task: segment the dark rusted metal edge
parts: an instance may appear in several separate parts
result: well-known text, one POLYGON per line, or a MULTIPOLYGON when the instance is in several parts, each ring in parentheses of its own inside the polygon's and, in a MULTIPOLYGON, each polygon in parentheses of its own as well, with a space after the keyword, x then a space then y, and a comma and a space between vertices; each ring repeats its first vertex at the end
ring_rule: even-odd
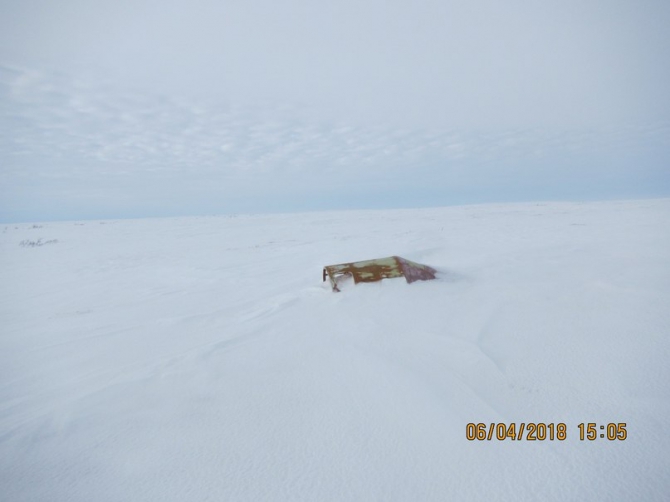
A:
POLYGON ((404 276, 408 284, 420 280, 430 280, 435 279, 436 270, 426 265, 421 264, 396 256, 391 257, 332 265, 328 265, 323 268, 323 281, 329 278, 334 291, 340 291, 338 287, 338 278, 345 276, 352 276, 354 283, 365 282, 375 282, 387 278, 392 278, 404 276))

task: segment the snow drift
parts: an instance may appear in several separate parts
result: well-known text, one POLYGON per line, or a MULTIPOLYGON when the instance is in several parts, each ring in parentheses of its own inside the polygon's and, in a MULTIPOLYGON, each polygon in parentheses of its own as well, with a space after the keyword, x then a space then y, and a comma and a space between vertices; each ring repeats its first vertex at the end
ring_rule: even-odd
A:
POLYGON ((670 488, 670 441, 665 422, 670 413, 670 200, 489 205, 437 209, 7 225, 0 234, 0 488, 6 500, 322 500, 664 500, 670 488), (384 281, 347 288, 347 294, 333 295, 320 276, 322 266, 352 256, 387 256, 394 253, 438 268, 438 280, 424 282, 384 281), (466 424, 471 423, 566 423, 566 441, 466 441, 466 424), (578 423, 627 423, 626 441, 580 441, 578 423))

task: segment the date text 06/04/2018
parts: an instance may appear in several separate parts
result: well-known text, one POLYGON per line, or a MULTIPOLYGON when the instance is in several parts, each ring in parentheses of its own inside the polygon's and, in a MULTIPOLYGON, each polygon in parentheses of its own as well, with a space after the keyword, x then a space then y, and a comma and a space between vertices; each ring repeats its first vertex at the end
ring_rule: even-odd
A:
MULTIPOLYGON (((565 441, 568 436, 568 429, 565 423, 512 423, 508 424, 502 423, 468 423, 466 427, 466 439, 472 441, 477 440, 484 441, 499 440, 497 441, 512 440, 540 441, 549 440, 565 441)), ((626 423, 611 423, 600 425, 596 423, 580 423, 577 427, 579 431, 579 439, 591 441, 598 439, 605 439, 611 441, 618 440, 622 441, 627 438, 626 423)))

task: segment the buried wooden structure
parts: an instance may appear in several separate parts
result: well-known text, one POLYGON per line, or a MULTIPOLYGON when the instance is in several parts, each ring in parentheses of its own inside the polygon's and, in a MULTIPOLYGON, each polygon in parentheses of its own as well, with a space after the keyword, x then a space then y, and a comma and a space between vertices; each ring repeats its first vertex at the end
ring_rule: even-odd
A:
POLYGON ((435 279, 436 270, 428 266, 416 263, 397 256, 393 256, 385 258, 325 266, 323 269, 323 281, 329 278, 334 291, 340 291, 338 287, 338 280, 344 276, 353 276, 354 283, 365 282, 373 282, 388 278, 405 277, 408 284, 420 280, 430 280, 435 279))

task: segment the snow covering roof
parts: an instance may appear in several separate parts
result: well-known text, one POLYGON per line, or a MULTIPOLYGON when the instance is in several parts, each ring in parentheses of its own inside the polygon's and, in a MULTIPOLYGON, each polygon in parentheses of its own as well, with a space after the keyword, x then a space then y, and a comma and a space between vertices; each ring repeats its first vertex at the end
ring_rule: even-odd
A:
POLYGON ((430 280, 435 279, 436 270, 426 265, 421 264, 396 256, 334 265, 328 265, 323 268, 323 282, 328 277, 332 285, 334 291, 340 291, 338 287, 338 279, 344 276, 353 276, 354 283, 365 282, 372 282, 379 281, 385 278, 394 278, 404 276, 407 282, 410 283, 420 280, 430 280))

